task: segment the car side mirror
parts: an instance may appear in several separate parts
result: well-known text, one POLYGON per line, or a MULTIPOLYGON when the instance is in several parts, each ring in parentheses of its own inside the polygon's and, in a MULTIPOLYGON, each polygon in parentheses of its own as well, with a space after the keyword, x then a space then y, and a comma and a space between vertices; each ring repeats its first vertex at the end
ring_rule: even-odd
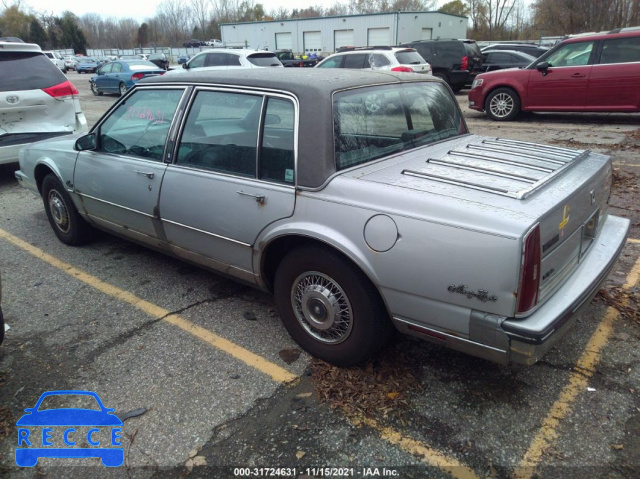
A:
POLYGON ((548 73, 549 63, 547 62, 540 62, 536 67, 537 70, 542 73, 543 77, 544 76, 548 73))
POLYGON ((96 147, 96 137, 95 133, 90 133, 77 139, 75 143, 74 149, 77 151, 83 151, 94 150, 96 147))

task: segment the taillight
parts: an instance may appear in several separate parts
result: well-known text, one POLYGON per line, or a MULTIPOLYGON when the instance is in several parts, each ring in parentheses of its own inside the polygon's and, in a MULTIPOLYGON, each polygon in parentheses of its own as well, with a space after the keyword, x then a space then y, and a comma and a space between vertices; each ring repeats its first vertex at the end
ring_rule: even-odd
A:
POLYGON ((143 73, 136 73, 131 76, 131 81, 135 81, 134 82, 143 78, 144 78, 145 74, 143 73))
POLYGON ((461 62, 461 69, 464 70, 468 69, 468 56, 463 56, 461 62))
POLYGON ((392 68, 391 71, 398 72, 412 72, 414 71, 410 68, 405 66, 399 66, 392 68))
POLYGON ((518 291, 517 304, 517 312, 522 313, 527 312, 537 305, 540 280, 541 258, 540 231, 539 225, 536 225, 527 235, 524 240, 524 248, 520 283, 518 291))
POLYGON ((43 90, 44 92, 57 99, 64 100, 74 98, 76 98, 78 94, 78 89, 68 80, 64 82, 57 85, 52 86, 43 90))

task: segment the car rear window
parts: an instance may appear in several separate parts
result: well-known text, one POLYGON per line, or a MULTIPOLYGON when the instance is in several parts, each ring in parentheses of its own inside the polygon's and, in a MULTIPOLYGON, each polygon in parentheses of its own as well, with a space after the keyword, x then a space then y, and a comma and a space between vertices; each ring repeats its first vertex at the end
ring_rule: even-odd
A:
POLYGON ((404 65, 411 64, 422 64, 426 63, 423 57, 416 51, 401 51, 394 54, 399 63, 404 65))
POLYGON ((130 63, 128 65, 131 71, 138 71, 152 69, 157 69, 158 67, 154 63, 147 61, 140 61, 142 62, 130 63))
POLYGON ((455 100, 443 84, 432 82, 416 82, 402 85, 384 85, 350 90, 337 93, 334 98, 334 136, 336 169, 340 170, 368 162, 397 152, 404 151, 463 134, 467 132, 459 109, 455 100))
POLYGON ((66 78, 56 66, 43 54, 39 52, 0 52, 0 91, 21 91, 39 89, 44 89, 65 82, 66 78))
POLYGON ((259 53, 253 54, 246 58, 254 65, 263 67, 274 66, 280 65, 280 61, 277 58, 275 54, 271 53, 259 53))

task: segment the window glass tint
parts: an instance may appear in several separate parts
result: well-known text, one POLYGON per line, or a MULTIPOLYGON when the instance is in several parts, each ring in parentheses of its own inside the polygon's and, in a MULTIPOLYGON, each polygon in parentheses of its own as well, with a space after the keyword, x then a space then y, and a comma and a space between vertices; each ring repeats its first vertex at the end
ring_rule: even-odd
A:
POLYGON ((395 53, 395 56, 400 64, 422 64, 426 62, 422 56, 418 52, 414 51, 403 51, 395 53))
POLYGON ((410 149, 466 133, 456 101, 442 84, 422 82, 409 84, 379 86, 341 92, 335 95, 334 104, 334 131, 336 167, 340 170, 382 157, 392 153, 410 149))
POLYGON ((552 67, 575 66, 587 65, 594 43, 592 42, 582 42, 578 43, 571 43, 563 46, 546 58, 546 60, 552 67))
POLYGON ((341 65, 342 60, 344 56, 342 55, 336 55, 336 56, 329 58, 328 59, 317 66, 319 68, 339 68, 341 65))
POLYGON ((262 96, 206 91, 199 91, 188 114, 178 151, 177 164, 250 177, 256 177, 256 155, 259 124, 263 100, 262 96))
POLYGON ((623 38, 610 40, 606 40, 603 45, 603 48, 600 60, 600 64, 615 63, 619 63, 640 62, 640 37, 634 37, 630 38, 623 38))
POLYGON ((277 58, 274 53, 259 53, 257 54, 253 54, 247 57, 248 61, 257 66, 265 67, 274 66, 280 65, 280 61, 277 58))
POLYGON ((441 43, 436 43, 436 50, 438 55, 443 56, 450 58, 460 59, 464 56, 466 56, 466 51, 461 43, 455 42, 445 42, 441 43))
POLYGON ((383 55, 379 54, 370 54, 369 57, 368 61, 368 65, 372 68, 378 68, 390 65, 390 61, 383 55))
POLYGON ((0 52, 0 91, 20 91, 36 89, 44 89, 65 82, 66 78, 61 72, 44 54, 37 52, 0 52))
POLYGON ((203 67, 205 62, 205 58, 209 55, 205 54, 199 54, 201 55, 197 55, 187 64, 189 64, 189 68, 196 68, 203 67))
POLYGON ((162 160, 166 138, 178 104, 184 90, 157 89, 159 90, 139 90, 118 106, 101 126, 99 132, 98 151, 110 153, 134 156, 157 161, 162 160))
POLYGON ((295 117, 293 103, 287 100, 269 98, 267 104, 262 143, 260 154, 260 178, 284 183, 293 184, 294 180, 294 127, 295 117))
POLYGON ((226 64, 229 66, 241 66, 241 63, 240 58, 238 55, 230 54, 225 54, 226 58, 226 64))
POLYGON ((496 52, 491 55, 491 58, 492 62, 501 63, 510 63, 514 61, 514 59, 512 55, 507 53, 500 52, 496 52))
POLYGON ((364 53, 362 54, 357 54, 345 55, 344 63, 343 67, 353 69, 361 69, 365 68, 365 61, 369 54, 364 53))
POLYGON ((213 66, 226 66, 227 62, 227 54, 223 53, 210 53, 206 55, 206 67, 213 66))

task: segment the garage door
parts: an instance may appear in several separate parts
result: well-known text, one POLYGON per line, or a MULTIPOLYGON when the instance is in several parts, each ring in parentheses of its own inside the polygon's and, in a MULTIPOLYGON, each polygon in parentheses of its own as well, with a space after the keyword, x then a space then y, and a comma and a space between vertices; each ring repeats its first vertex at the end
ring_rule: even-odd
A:
POLYGON ((428 40, 432 39, 432 28, 422 28, 422 33, 421 40, 428 40))
POLYGON ((391 44, 390 28, 370 28, 367 32, 367 46, 387 46, 391 44))
POLYGON ((322 52, 321 35, 321 31, 313 31, 311 32, 303 32, 303 36, 304 48, 305 53, 318 53, 322 52))
POLYGON ((340 47, 347 46, 354 46, 354 32, 351 28, 350 30, 334 30, 334 50, 337 51, 340 47))
POLYGON ((284 49, 285 50, 292 50, 292 36, 291 32, 285 32, 281 33, 275 33, 275 39, 276 49, 280 50, 284 49))

